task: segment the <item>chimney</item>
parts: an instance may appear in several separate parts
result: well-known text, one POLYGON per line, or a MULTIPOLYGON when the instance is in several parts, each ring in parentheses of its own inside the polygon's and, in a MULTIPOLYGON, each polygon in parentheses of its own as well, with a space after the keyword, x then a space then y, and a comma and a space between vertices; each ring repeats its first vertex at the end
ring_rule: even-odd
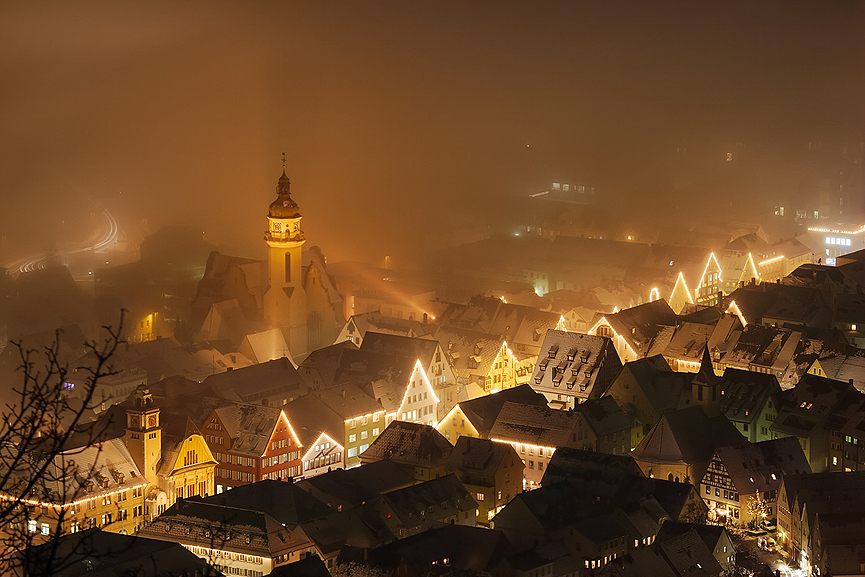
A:
POLYGON ((344 399, 346 396, 346 390, 343 388, 341 391, 341 395, 344 399))

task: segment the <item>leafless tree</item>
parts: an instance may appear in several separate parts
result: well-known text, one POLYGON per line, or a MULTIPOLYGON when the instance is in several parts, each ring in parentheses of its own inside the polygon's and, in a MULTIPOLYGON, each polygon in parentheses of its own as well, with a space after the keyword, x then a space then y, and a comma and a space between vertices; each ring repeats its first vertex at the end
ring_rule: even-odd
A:
MULTIPOLYGON (((73 391, 69 382, 70 368, 60 349, 60 332, 56 333, 53 343, 41 350, 28 348, 20 341, 12 343, 20 356, 20 366, 15 382, 3 385, 11 388, 11 395, 0 411, 0 575, 52 575, 60 573, 68 560, 86 551, 60 551, 58 541, 70 532, 85 528, 71 526, 70 519, 74 513, 72 504, 93 489, 93 483, 100 473, 95 469, 104 431, 87 417, 104 400, 95 398, 98 382, 115 373, 110 363, 122 341, 123 312, 116 329, 106 325, 98 339, 85 342, 87 364, 72 367, 86 377, 76 383, 77 390, 73 391), (77 462, 75 457, 86 453, 87 457, 77 462)), ((86 540, 80 540, 81 547, 86 547, 86 540)))

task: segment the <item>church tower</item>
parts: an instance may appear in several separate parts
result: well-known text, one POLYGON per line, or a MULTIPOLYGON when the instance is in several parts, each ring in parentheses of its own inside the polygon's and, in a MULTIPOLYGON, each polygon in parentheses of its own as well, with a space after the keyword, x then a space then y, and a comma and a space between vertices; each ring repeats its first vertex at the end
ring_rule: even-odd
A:
POLYGON ((719 408, 722 394, 721 387, 722 383, 722 379, 715 374, 711 357, 707 345, 703 350, 700 368, 698 372, 693 376, 691 383, 691 402, 695 405, 701 405, 708 409, 715 409, 719 408))
POLYGON ((306 240, 301 227, 302 217, 297 204, 290 196, 290 182, 284 170, 276 186, 277 198, 270 204, 268 214, 268 229, 265 235, 265 239, 268 245, 268 289, 264 296, 264 314, 266 322, 271 326, 281 329, 291 351, 296 354, 306 352, 307 345, 306 308, 306 294, 303 286, 302 271, 303 246, 306 240))
POLYGON ((151 393, 148 387, 142 384, 132 394, 132 406, 127 408, 127 425, 124 440, 129 451, 139 469, 149 483, 156 485, 158 468, 161 457, 162 442, 161 437, 160 410, 155 404, 151 393))

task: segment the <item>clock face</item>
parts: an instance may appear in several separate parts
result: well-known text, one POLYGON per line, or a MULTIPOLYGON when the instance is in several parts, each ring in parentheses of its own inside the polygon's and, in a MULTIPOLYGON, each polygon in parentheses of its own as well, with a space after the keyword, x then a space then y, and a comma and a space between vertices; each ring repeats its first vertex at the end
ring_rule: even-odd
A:
POLYGON ((154 416, 150 416, 148 419, 148 426, 152 427, 156 425, 156 417, 154 416))
POLYGON ((280 223, 276 222, 273 223, 273 228, 274 232, 278 232, 281 230, 281 226, 280 223))

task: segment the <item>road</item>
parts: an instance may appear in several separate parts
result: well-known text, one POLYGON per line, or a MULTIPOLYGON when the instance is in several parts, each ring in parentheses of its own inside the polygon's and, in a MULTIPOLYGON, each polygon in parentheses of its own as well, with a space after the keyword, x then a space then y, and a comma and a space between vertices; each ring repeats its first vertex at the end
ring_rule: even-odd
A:
POLYGON ((57 259, 65 262, 71 257, 84 253, 97 252, 109 249, 117 242, 119 231, 117 221, 109 211, 103 208, 101 212, 104 219, 104 233, 96 242, 82 246, 72 246, 50 254, 42 253, 7 262, 2 265, 12 274, 16 276, 25 273, 45 268, 50 260, 57 259))

